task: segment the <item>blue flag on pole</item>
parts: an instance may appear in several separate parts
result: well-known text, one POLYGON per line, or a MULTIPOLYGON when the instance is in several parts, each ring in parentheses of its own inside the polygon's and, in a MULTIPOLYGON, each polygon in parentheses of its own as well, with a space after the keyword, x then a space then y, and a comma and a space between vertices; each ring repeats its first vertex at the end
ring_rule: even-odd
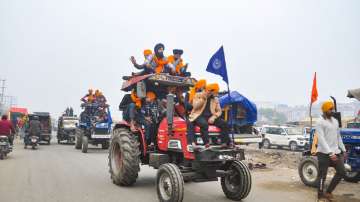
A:
POLYGON ((226 83, 229 84, 228 79, 227 71, 223 46, 221 46, 219 50, 212 56, 208 64, 206 71, 216 74, 221 76, 226 83))

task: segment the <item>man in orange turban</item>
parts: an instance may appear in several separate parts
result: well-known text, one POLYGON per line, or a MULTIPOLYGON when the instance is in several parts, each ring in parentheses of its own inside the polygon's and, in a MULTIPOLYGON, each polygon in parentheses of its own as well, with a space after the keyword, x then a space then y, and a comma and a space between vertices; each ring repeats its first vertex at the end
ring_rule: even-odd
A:
POLYGON ((133 56, 130 57, 130 60, 136 69, 143 70, 143 71, 136 73, 131 74, 134 76, 144 75, 147 74, 151 74, 155 72, 154 68, 156 67, 156 64, 155 64, 153 52, 149 49, 145 49, 143 53, 145 59, 143 64, 138 64, 133 56))
POLYGON ((319 176, 320 178, 318 186, 318 198, 320 199, 325 198, 332 202, 334 198, 332 193, 336 187, 345 175, 344 158, 344 154, 346 154, 346 149, 342 141, 339 131, 339 124, 337 120, 332 116, 334 109, 334 103, 330 100, 324 102, 321 107, 323 114, 318 122, 316 127, 317 141, 317 147, 316 152, 318 161, 319 169, 319 176), (325 180, 327 175, 328 167, 331 165, 335 165, 336 172, 325 193, 324 194, 325 180))
POLYGON ((90 89, 88 90, 88 94, 86 94, 82 99, 81 97, 81 101, 85 102, 86 103, 92 103, 95 99, 95 94, 94 96, 93 91, 94 90, 90 89))
POLYGON ((194 87, 190 88, 190 90, 186 95, 184 100, 185 100, 184 104, 186 112, 187 118, 186 117, 187 125, 187 135, 188 145, 192 145, 194 143, 194 139, 195 133, 193 124, 189 121, 188 116, 193 109, 193 105, 192 105, 194 97, 195 97, 196 93, 200 93, 204 91, 205 91, 206 85, 206 81, 205 79, 201 79, 195 83, 194 87))
POLYGON ((130 129, 132 132, 136 132, 137 131, 136 124, 137 120, 140 120, 136 117, 140 114, 140 110, 142 106, 142 99, 138 97, 135 90, 132 90, 131 95, 130 93, 131 103, 128 104, 126 111, 123 115, 124 120, 128 121, 130 124, 130 129))
POLYGON ((229 133, 228 125, 221 117, 222 112, 218 98, 217 98, 219 90, 219 85, 215 83, 213 84, 208 84, 205 91, 196 94, 193 103, 193 108, 189 116, 189 120, 193 126, 193 129, 197 124, 200 128, 200 130, 204 143, 205 143, 205 147, 209 147, 209 139, 208 130, 209 124, 217 126, 221 129, 221 134, 222 146, 225 147, 230 144, 229 133))

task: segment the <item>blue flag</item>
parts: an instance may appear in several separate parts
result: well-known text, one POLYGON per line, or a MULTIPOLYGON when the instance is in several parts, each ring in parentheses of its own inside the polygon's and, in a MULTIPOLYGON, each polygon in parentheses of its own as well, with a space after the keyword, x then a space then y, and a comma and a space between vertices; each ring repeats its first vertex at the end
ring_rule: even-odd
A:
POLYGON ((224 52, 223 47, 222 45, 219 50, 212 56, 208 64, 206 71, 216 74, 221 76, 226 83, 229 84, 228 82, 228 78, 226 65, 224 52))

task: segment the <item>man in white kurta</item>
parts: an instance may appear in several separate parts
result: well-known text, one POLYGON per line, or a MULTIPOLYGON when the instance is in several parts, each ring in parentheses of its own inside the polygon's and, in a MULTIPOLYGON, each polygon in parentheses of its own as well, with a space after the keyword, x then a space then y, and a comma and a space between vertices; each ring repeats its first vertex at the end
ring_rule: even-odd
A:
POLYGON ((344 159, 344 154, 347 152, 341 138, 339 130, 339 124, 337 120, 331 115, 334 109, 334 105, 332 101, 325 101, 322 106, 323 115, 321 116, 320 120, 317 124, 316 131, 318 137, 318 141, 317 154, 319 166, 319 175, 320 177, 318 189, 318 198, 325 198, 331 201, 334 199, 332 193, 341 180, 345 176, 344 159), (329 165, 330 166, 334 166, 336 170, 336 173, 329 185, 325 193, 324 194, 324 189, 325 181, 329 165))

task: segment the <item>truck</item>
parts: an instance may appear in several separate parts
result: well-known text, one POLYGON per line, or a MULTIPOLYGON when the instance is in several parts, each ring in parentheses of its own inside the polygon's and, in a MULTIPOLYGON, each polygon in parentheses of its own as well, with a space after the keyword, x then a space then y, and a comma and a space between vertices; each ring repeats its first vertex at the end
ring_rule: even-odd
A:
POLYGON ((75 139, 76 128, 78 127, 79 123, 79 121, 77 117, 75 116, 61 116, 60 118, 59 116, 57 131, 57 138, 58 144, 61 144, 61 142, 65 141, 70 144, 73 143, 74 143, 75 139))

